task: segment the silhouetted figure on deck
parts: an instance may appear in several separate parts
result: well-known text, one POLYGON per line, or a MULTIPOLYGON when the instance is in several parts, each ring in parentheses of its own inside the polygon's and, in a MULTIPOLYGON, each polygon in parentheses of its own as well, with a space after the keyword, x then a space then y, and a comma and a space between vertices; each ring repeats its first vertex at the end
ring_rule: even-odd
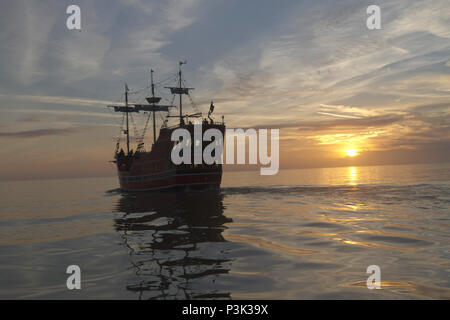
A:
POLYGON ((210 123, 213 124, 214 122, 212 118, 211 117, 212 112, 213 114, 214 108, 213 101, 211 101, 210 108, 208 114, 208 118, 210 119, 210 123))

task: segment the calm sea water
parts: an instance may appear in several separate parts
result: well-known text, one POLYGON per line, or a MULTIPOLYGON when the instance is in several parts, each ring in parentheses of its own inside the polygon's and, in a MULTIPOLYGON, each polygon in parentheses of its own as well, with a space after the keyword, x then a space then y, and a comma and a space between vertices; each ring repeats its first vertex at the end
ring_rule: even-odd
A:
POLYGON ((63 299, 194 299, 198 298, 247 299, 411 299, 450 299, 450 164, 358 167, 322 169, 282 170, 277 176, 263 177, 256 172, 225 172, 223 179, 223 188, 219 192, 153 193, 119 193, 116 178, 0 182, 0 298, 63 299), (66 286, 66 267, 73 264, 81 267, 82 289, 69 291, 66 286), (366 286, 368 265, 378 265, 381 269, 381 290, 369 290, 366 286))

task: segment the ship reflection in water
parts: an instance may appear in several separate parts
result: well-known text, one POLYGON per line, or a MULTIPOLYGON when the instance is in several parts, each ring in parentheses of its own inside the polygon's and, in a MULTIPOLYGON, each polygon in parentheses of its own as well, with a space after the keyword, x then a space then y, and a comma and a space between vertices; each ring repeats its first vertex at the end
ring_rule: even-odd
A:
POLYGON ((233 221, 223 215, 223 195, 217 190, 213 191, 181 193, 173 192, 151 193, 123 193, 117 203, 116 209, 117 213, 114 222, 115 230, 121 234, 124 244, 128 249, 131 267, 135 270, 135 276, 129 283, 126 289, 137 293, 140 299, 179 299, 230 298, 230 292, 222 292, 213 286, 218 275, 229 273, 231 262, 222 245, 217 245, 226 242, 221 233, 226 229, 225 224, 233 221))

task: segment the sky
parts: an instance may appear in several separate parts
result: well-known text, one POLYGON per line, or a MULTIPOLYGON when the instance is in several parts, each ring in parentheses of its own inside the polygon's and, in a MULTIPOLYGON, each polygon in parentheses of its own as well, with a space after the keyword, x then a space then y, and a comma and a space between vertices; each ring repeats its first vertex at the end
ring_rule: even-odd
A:
MULTIPOLYGON (((280 128, 280 168, 292 168, 419 163, 450 161, 450 8, 448 0, 378 1, 344 0, 287 1, 281 0, 237 1, 175 0, 157 1, 119 0, 77 1, 43 1, 3 0, 0 4, 0 180, 103 176, 114 175, 113 154, 120 121, 105 106, 122 100, 125 81, 131 89, 131 101, 142 101, 148 85, 150 67, 154 70, 158 93, 169 102, 170 96, 163 91, 164 81, 176 73, 178 60, 188 60, 183 70, 187 85, 194 88, 193 97, 197 109, 206 112, 214 99, 216 118, 223 114, 228 128, 280 128), (66 29, 66 8, 74 3, 81 8, 81 31, 66 29), (369 30, 366 25, 368 5, 379 4, 381 11, 381 30, 369 30)), ((144 115, 135 119, 140 131, 145 120, 144 115)), ((146 141, 152 141, 150 133, 146 141)))

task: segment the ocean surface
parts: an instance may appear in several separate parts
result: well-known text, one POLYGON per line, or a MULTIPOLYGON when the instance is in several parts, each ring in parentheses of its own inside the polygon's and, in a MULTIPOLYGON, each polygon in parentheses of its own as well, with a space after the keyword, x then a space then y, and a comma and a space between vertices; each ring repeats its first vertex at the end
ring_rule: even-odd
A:
POLYGON ((120 193, 117 178, 102 178, 0 182, 0 299, 57 299, 450 299, 450 164, 445 164, 332 168, 321 169, 281 170, 276 176, 260 176, 258 172, 224 172, 221 191, 190 192, 120 193), (81 270, 81 290, 67 290, 68 265, 78 265, 81 270), (379 265, 381 272, 381 289, 369 290, 366 285, 369 265, 379 265))

